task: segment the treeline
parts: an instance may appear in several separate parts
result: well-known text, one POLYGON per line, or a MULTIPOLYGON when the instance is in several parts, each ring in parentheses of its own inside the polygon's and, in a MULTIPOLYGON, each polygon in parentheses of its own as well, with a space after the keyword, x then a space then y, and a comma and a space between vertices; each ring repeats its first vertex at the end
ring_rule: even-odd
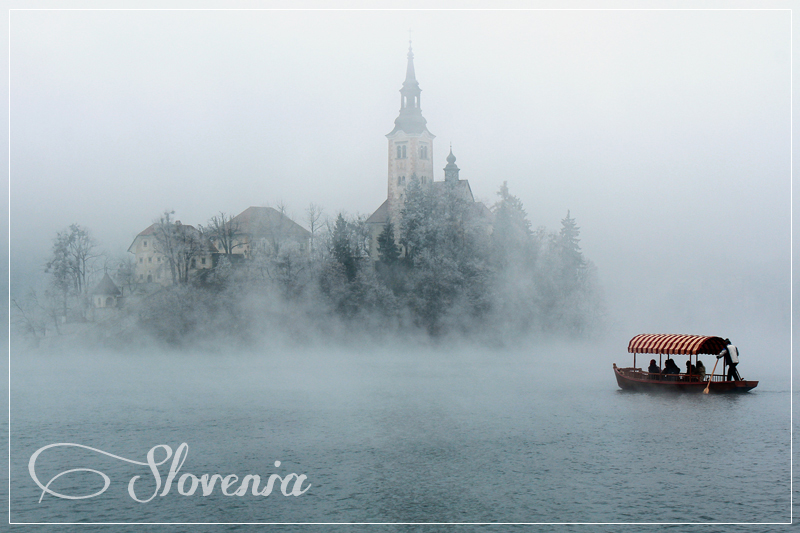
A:
POLYGON ((499 199, 489 212, 463 196, 457 187, 446 183, 438 190, 413 181, 406 190, 405 206, 396 225, 389 220, 378 239, 377 258, 369 257, 362 220, 349 220, 340 215, 330 234, 319 287, 326 303, 335 309, 337 315, 359 323, 372 323, 377 316, 387 324, 416 327, 434 335, 447 333, 509 335, 544 333, 573 336, 586 336, 601 327, 603 307, 594 265, 584 257, 580 247, 580 229, 568 211, 557 233, 541 228, 533 231, 521 201, 510 193, 505 182, 498 192, 499 199))
MULTIPOLYGON (((181 282, 142 296, 127 298, 114 323, 105 322, 105 327, 115 328, 115 335, 132 340, 144 335, 174 344, 209 341, 250 343, 274 336, 297 338, 342 336, 354 333, 483 336, 499 340, 532 334, 586 337, 600 328, 603 306, 593 264, 584 257, 580 247, 580 229, 568 211, 556 233, 542 228, 533 231, 522 204, 503 184, 491 209, 467 199, 457 187, 445 182, 431 188, 413 180, 406 189, 405 202, 399 220, 388 221, 378 239, 377 253, 371 251, 371 233, 365 218, 342 215, 320 226, 318 210, 309 212, 317 228, 308 246, 291 239, 274 239, 252 250, 246 260, 229 247, 216 256, 214 268, 180 277, 181 282)), ((48 263, 53 288, 66 300, 79 281, 48 263)), ((113 277, 135 295, 131 263, 123 263, 113 277)))

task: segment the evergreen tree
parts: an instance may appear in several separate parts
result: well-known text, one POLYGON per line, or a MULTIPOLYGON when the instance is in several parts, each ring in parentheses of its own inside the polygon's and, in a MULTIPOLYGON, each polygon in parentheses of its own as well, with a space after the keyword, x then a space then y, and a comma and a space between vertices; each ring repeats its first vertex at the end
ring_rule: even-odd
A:
POLYGON ((504 182, 497 194, 501 199, 493 206, 494 220, 492 236, 493 252, 493 263, 503 268, 511 266, 520 267, 531 266, 535 259, 535 250, 532 239, 531 224, 520 199, 510 193, 506 182, 504 182))
POLYGON ((379 259, 383 264, 390 265, 396 264, 400 257, 400 249, 395 241, 394 234, 394 227, 390 220, 388 220, 382 232, 377 238, 379 259))
POLYGON ((556 297, 551 313, 551 317, 556 330, 566 331, 572 334, 578 334, 583 330, 584 314, 584 303, 587 293, 585 282, 585 261, 579 245, 580 229, 568 211, 567 216, 561 221, 562 227, 555 241, 556 261, 559 270, 553 273, 557 288, 556 297))
POLYGON ((533 233, 526 212, 520 199, 510 193, 507 182, 503 182, 497 194, 499 198, 492 208, 494 218, 491 239, 491 264, 494 268, 492 275, 492 304, 495 322, 494 331, 500 334, 512 335, 521 332, 527 332, 539 322, 541 295, 546 289, 540 275, 539 254, 543 230, 533 233))
POLYGON ((521 237, 531 237, 530 221, 527 218, 527 214, 520 199, 509 192, 507 182, 504 181, 497 194, 501 198, 495 205, 493 211, 495 215, 495 228, 500 228, 509 231, 514 231, 521 237))
POLYGON ((455 184, 446 183, 431 187, 423 187, 413 179, 407 191, 401 224, 401 240, 406 249, 405 264, 410 267, 405 271, 406 303, 417 325, 435 334, 457 327, 464 327, 465 322, 471 322, 486 310, 489 292, 487 271, 488 243, 487 221, 478 216, 473 204, 455 184))
POLYGON ((562 227, 559 233, 558 240, 564 268, 568 271, 569 274, 577 276, 579 269, 584 266, 585 261, 579 244, 580 229, 577 225, 575 219, 570 217, 570 212, 568 209, 567 216, 561 221, 562 227))
POLYGON ((333 232, 332 247, 332 256, 343 268, 347 281, 351 282, 355 279, 357 271, 357 258, 351 243, 350 229, 348 224, 341 213, 337 217, 333 232))
POLYGON ((433 211, 433 192, 427 187, 423 187, 416 175, 412 176, 408 185, 403 209, 401 213, 400 236, 400 242, 405 249, 404 261, 413 267, 414 259, 421 250, 428 248, 431 243, 431 222, 433 211))

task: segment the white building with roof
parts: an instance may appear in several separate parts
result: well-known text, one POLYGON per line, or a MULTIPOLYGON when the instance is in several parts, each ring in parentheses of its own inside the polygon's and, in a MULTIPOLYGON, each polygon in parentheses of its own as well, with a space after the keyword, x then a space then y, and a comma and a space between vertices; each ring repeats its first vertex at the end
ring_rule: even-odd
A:
MULTIPOLYGON (((136 235, 127 251, 135 256, 134 276, 135 282, 140 284, 153 283, 164 286, 172 285, 173 281, 173 274, 168 259, 159 244, 156 232, 156 222, 136 235)), ((196 240, 199 244, 192 252, 190 257, 180 257, 188 262, 184 267, 188 269, 189 274, 193 275, 201 271, 211 269, 214 265, 214 256, 217 251, 213 244, 202 237, 197 229, 191 225, 184 225, 176 220, 175 225, 176 232, 190 240, 196 240)))

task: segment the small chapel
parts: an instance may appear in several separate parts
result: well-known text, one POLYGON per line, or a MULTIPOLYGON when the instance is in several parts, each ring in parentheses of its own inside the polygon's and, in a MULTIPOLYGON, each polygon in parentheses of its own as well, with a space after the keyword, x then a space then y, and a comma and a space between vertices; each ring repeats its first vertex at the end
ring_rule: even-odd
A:
POLYGON ((377 241, 387 222, 391 220, 397 230, 404 204, 406 187, 413 178, 419 179, 420 185, 437 188, 446 184, 456 187, 467 200, 476 204, 476 210, 482 215, 489 215, 489 210, 481 202, 475 202, 468 180, 459 179, 459 170, 451 146, 444 172, 444 181, 435 181, 433 163, 433 141, 435 137, 427 128, 427 121, 422 115, 420 98, 421 90, 415 74, 414 55, 409 42, 406 76, 400 91, 400 109, 393 130, 386 135, 388 142, 388 185, 387 198, 379 208, 366 220, 371 233, 371 256, 377 259, 377 241))

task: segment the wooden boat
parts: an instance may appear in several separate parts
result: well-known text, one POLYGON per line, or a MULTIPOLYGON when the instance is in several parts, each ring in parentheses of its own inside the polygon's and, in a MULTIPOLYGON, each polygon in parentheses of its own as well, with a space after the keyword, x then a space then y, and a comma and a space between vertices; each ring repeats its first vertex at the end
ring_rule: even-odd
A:
POLYGON ((673 374, 651 373, 636 367, 636 354, 659 354, 658 367, 662 367, 662 356, 667 355, 688 355, 690 360, 694 355, 696 364, 698 356, 702 354, 716 356, 726 349, 729 343, 721 337, 668 334, 644 334, 635 336, 629 343, 628 352, 634 354, 633 367, 620 368, 613 364, 614 373, 619 387, 624 390, 700 393, 708 386, 710 393, 731 393, 746 392, 756 387, 759 381, 728 379, 726 370, 725 357, 718 360, 722 363, 722 371, 710 376, 683 373, 673 374))

